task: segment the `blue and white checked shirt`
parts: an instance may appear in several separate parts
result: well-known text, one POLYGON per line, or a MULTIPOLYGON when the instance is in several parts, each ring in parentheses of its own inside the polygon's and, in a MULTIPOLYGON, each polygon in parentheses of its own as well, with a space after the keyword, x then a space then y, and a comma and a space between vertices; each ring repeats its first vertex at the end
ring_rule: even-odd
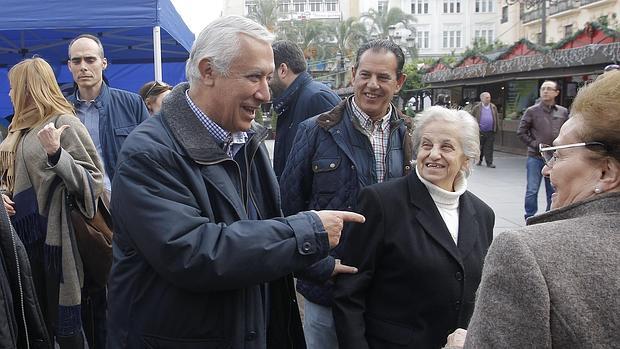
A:
POLYGON ((190 90, 185 90, 185 97, 190 107, 197 117, 201 122, 221 145, 223 150, 232 158, 247 141, 248 137, 247 133, 242 131, 233 133, 226 131, 212 120, 196 106, 189 96, 188 91, 190 90))

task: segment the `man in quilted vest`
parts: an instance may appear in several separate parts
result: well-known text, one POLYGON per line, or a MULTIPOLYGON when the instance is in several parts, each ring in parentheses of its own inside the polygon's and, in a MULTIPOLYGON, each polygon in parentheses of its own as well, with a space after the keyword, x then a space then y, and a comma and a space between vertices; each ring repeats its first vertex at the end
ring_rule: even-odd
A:
MULTIPOLYGON (((329 111, 307 120, 300 124, 280 182, 284 213, 291 214, 302 211, 327 209, 354 210, 358 191, 365 186, 405 175, 411 170, 412 153, 411 132, 411 119, 401 114, 391 101, 405 82, 406 75, 402 73, 404 55, 399 46, 388 40, 375 40, 364 45, 358 50, 355 65, 352 70, 354 94, 329 111)), ((331 312, 332 297, 331 290, 332 285, 331 277, 339 273, 353 273, 357 271, 354 267, 340 264, 337 258, 337 250, 331 250, 330 256, 311 266, 302 273, 297 273, 298 280, 297 289, 304 297, 304 330, 308 348, 338 348, 337 340, 331 312)))

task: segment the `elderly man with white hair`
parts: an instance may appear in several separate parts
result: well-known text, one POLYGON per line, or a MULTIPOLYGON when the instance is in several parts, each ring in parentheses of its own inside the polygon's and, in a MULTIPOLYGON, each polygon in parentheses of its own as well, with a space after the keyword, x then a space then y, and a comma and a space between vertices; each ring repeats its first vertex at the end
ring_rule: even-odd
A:
POLYGON ((489 92, 482 92, 480 95, 480 102, 473 107, 472 114, 476 119, 479 125, 480 133, 480 156, 477 165, 481 166, 483 158, 486 160, 487 167, 494 168, 497 166, 493 163, 493 151, 495 135, 498 128, 498 111, 496 106, 491 101, 491 96, 489 92))
POLYGON ((278 185, 263 141, 268 131, 252 121, 260 105, 270 99, 268 83, 275 69, 271 45, 272 35, 263 27, 246 18, 231 16, 215 20, 201 32, 193 46, 187 65, 188 83, 178 85, 164 101, 160 113, 142 124, 124 142, 113 183, 114 261, 109 282, 108 348, 305 348, 291 273, 302 269, 327 256, 328 250, 338 243, 344 221, 363 221, 363 216, 350 212, 328 211, 303 212, 282 219, 278 185))

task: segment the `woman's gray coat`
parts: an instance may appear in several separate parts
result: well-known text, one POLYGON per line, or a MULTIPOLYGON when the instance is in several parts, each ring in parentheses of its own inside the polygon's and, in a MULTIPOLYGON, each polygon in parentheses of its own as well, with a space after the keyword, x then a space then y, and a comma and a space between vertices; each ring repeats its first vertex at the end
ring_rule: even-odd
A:
POLYGON ((620 192, 600 195, 532 218, 528 221, 529 226, 519 230, 498 235, 493 241, 486 258, 473 316, 469 325, 465 348, 618 348, 620 344, 620 192))

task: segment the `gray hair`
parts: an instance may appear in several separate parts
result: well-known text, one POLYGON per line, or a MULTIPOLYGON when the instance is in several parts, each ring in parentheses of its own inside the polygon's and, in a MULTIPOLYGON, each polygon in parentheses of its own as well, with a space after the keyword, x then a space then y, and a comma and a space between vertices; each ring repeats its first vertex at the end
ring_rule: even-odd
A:
POLYGON ((224 76, 228 76, 230 65, 237 56, 242 54, 239 49, 240 45, 239 35, 244 34, 256 39, 263 41, 270 45, 274 39, 274 35, 267 31, 267 29, 259 24, 247 18, 239 16, 225 16, 217 19, 211 23, 200 32, 192 47, 189 58, 186 64, 186 76, 191 85, 195 81, 199 80, 201 76, 199 69, 199 63, 204 59, 209 59, 214 70, 218 73, 224 76))
POLYGON ((465 156, 467 157, 469 163, 464 174, 467 178, 471 173, 472 164, 479 159, 480 153, 479 126, 474 117, 466 111, 451 109, 439 106, 432 106, 422 112, 422 114, 414 119, 414 123, 415 127, 413 137, 413 142, 414 152, 417 152, 421 143, 422 133, 425 127, 429 124, 436 121, 440 121, 446 124, 456 125, 459 130, 459 140, 465 156))
POLYGON ((482 92, 479 96, 481 100, 484 95, 489 95, 490 98, 490 93, 485 91, 486 92, 482 92))

